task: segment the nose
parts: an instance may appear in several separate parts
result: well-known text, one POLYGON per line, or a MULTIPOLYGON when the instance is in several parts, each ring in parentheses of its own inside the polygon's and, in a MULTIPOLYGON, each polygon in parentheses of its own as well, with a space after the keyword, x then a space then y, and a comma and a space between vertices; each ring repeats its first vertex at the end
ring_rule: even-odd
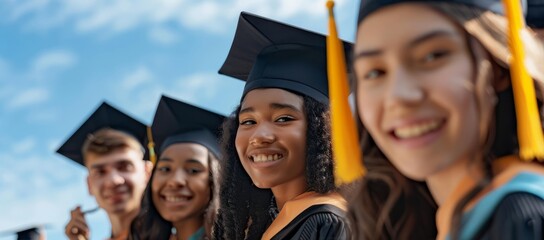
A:
POLYGON ((111 187, 115 187, 121 185, 125 183, 125 179, 122 174, 117 171, 113 170, 115 171, 111 171, 107 176, 106 181, 106 185, 111 187))
POLYGON ((273 143, 276 139, 273 128, 269 123, 261 123, 256 126, 255 130, 251 136, 250 139, 250 144, 257 147, 273 143))
POLYGON ((187 183, 187 175, 184 171, 183 169, 178 169, 171 175, 167 182, 167 185, 171 187, 181 187, 186 185, 187 183))
POLYGON ((390 72, 390 78, 388 91, 386 97, 386 104, 388 107, 397 106, 413 106, 418 104, 425 98, 425 94, 424 90, 421 85, 421 81, 418 81, 418 78, 412 73, 403 68, 399 68, 395 70, 390 72))

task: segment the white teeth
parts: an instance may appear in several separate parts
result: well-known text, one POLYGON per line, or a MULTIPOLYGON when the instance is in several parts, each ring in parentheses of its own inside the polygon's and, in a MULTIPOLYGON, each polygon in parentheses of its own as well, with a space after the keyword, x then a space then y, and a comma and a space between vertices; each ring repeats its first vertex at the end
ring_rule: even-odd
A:
POLYGON ((179 197, 167 196, 169 197, 165 197, 165 200, 168 202, 179 202, 188 200, 188 198, 184 197, 179 197))
POLYGON ((434 121, 430 121, 416 125, 414 125, 406 127, 398 128, 394 130, 394 134, 399 138, 403 139, 417 137, 425 134, 436 129, 440 126, 440 121, 438 120, 432 120, 434 121))
POLYGON ((270 155, 260 154, 258 155, 253 155, 251 156, 254 162, 263 162, 274 161, 279 159, 283 157, 281 154, 276 154, 270 155))

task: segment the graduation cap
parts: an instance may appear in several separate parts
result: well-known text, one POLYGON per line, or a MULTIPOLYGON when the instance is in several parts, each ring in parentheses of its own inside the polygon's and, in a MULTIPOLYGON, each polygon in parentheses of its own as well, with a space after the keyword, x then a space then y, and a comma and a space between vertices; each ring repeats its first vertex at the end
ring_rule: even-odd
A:
POLYGON ((17 235, 17 240, 45 240, 45 237, 43 236, 43 232, 41 228, 35 228, 32 228, 20 231, 16 233, 17 235))
POLYGON ((503 6, 500 0, 361 0, 359 11, 358 20, 358 24, 367 16, 371 13, 383 7, 399 3, 416 2, 445 2, 462 4, 476 7, 492 11, 500 14, 504 14, 503 6))
MULTIPOLYGON (((134 137, 142 146, 145 146, 146 140, 146 125, 117 109, 104 101, 71 136, 66 141, 56 152, 74 161, 79 164, 84 165, 84 161, 82 151, 83 144, 92 134, 99 130, 108 128, 121 131, 129 134, 134 137)), ((148 157, 144 155, 144 159, 148 159, 148 157)))
POLYGON ((544 0, 527 0, 527 4, 528 6, 526 20, 528 26, 535 28, 544 28, 544 0))
POLYGON ((45 234, 45 228, 49 226, 41 225, 32 225, 30 226, 24 227, 16 229, 4 231, 0 232, 0 237, 16 235, 16 239, 19 240, 44 240, 46 239, 45 234))
POLYGON ((159 154, 163 152, 168 146, 178 143, 196 143, 204 146, 218 158, 220 155, 220 147, 218 143, 218 139, 220 134, 220 127, 224 120, 224 116, 171 98, 163 95, 160 100, 157 108, 151 128, 156 145, 159 146, 159 154))
MULTIPOLYGON (((240 15, 234 39, 228 55, 219 73, 239 79, 246 82, 242 98, 251 90, 261 88, 279 88, 288 90, 311 97, 319 101, 328 103, 328 95, 326 55, 326 36, 249 13, 243 12, 240 15)), ((351 52, 352 43, 343 42, 344 52, 351 52)))

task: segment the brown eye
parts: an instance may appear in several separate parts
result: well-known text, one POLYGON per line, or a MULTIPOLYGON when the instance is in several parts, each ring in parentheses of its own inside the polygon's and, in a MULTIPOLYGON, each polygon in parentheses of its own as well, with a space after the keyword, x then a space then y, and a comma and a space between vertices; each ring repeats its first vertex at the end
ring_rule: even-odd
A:
POLYGON ((433 51, 424 56, 423 60, 421 61, 425 63, 434 61, 444 57, 448 55, 450 53, 447 51, 433 51))
POLYGON ((170 171, 171 170, 170 167, 164 166, 160 167, 158 167, 157 170, 159 172, 166 173, 170 171))
POLYGON ((191 175, 195 175, 202 172, 203 170, 199 168, 189 168, 185 171, 191 175))
POLYGON ((253 120, 242 120, 244 121, 240 121, 239 124, 240 125, 253 125, 257 123, 253 120))
POLYGON ((279 117, 276 121, 277 122, 288 122, 294 120, 294 118, 290 116, 281 116, 283 117, 279 117))
POLYGON ((386 71, 375 69, 368 72, 368 73, 364 75, 364 79, 367 80, 371 80, 376 79, 383 75, 385 72, 386 71))

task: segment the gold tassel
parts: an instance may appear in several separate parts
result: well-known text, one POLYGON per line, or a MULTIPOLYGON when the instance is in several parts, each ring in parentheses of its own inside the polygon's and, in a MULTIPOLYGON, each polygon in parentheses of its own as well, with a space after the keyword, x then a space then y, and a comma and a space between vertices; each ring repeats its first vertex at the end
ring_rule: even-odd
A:
POLYGON ((345 183, 349 183, 364 175, 366 171, 363 166, 360 148, 358 142, 357 129, 350 107, 348 100, 349 91, 348 90, 348 82, 345 58, 342 44, 338 37, 333 11, 334 4, 334 0, 328 0, 326 4, 327 5, 329 18, 328 20, 329 34, 326 39, 327 49, 327 65, 329 89, 329 94, 331 114, 332 145, 333 149, 333 155, 335 162, 335 177, 337 186, 345 183))
POLYGON ((151 127, 147 126, 147 131, 148 143, 147 145, 149 152, 150 161, 155 165, 157 160, 156 154, 154 149, 155 145, 154 141, 153 140, 152 134, 151 127))
POLYGON ((503 0, 503 4, 505 9, 509 27, 509 44, 511 55, 511 60, 510 64, 511 70, 512 87, 514 92, 515 106, 517 118, 517 125, 520 157, 526 161, 530 161, 537 158, 540 161, 544 160, 544 141, 538 108, 537 105, 534 84, 525 67, 525 54, 522 41, 520 35, 524 25, 524 20, 522 12, 521 5, 519 0, 503 0))

